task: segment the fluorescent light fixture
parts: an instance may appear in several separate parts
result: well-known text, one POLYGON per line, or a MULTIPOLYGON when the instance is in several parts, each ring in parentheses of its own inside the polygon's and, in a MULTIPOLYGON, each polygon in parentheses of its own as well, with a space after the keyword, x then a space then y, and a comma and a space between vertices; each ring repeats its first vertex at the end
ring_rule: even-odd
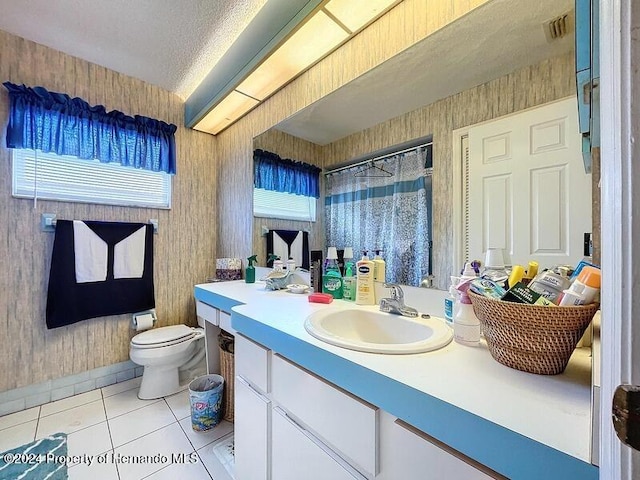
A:
POLYGON ((253 108, 260 103, 255 99, 233 90, 219 103, 199 122, 194 127, 195 130, 216 134, 237 120, 253 108))
POLYGON ((362 28, 372 20, 381 14, 398 1, 396 0, 330 0, 324 7, 327 11, 351 31, 354 32, 362 28))
POLYGON ((238 86, 236 90, 259 100, 263 100, 325 56, 349 37, 348 33, 323 12, 319 11, 304 24, 238 86))
POLYGON ((402 0, 327 0, 320 3, 276 48, 266 55, 246 77, 238 79, 236 85, 220 100, 206 115, 195 124, 194 129, 214 134, 221 132, 256 106, 323 58, 346 41, 352 36, 402 0))

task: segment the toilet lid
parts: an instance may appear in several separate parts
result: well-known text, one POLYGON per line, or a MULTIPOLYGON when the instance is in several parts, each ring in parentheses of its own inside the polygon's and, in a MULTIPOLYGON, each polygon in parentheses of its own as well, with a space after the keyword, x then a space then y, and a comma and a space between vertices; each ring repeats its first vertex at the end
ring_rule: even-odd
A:
POLYGON ((136 335, 135 335, 131 341, 132 344, 142 346, 148 346, 161 344, 165 344, 169 342, 176 342, 180 340, 184 340, 196 334, 195 330, 185 325, 173 325, 149 330, 136 335))

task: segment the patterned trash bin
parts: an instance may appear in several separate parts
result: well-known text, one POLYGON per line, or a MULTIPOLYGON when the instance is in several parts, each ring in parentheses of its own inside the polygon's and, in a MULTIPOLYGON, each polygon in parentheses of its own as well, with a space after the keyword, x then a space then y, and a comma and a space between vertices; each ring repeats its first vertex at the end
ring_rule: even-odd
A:
POLYGON ((194 431, 205 431, 214 427, 220 422, 222 414, 222 405, 224 384, 224 380, 222 376, 215 374, 211 374, 198 377, 189 384, 189 392, 191 412, 192 427, 194 431))

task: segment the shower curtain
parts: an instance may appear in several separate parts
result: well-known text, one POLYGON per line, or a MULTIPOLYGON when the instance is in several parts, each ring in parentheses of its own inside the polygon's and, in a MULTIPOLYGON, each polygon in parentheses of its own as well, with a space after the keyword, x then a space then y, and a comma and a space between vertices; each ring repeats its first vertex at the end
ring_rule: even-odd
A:
POLYGON ((413 150, 377 161, 373 167, 355 167, 327 175, 325 201, 327 246, 335 246, 339 249, 352 245, 356 261, 360 259, 363 250, 367 250, 371 259, 379 248, 386 263, 386 281, 409 285, 419 285, 422 278, 429 274, 429 248, 431 216, 431 178, 425 167, 428 147, 419 147, 413 150), (384 177, 384 172, 376 167, 381 167, 393 175, 384 177))

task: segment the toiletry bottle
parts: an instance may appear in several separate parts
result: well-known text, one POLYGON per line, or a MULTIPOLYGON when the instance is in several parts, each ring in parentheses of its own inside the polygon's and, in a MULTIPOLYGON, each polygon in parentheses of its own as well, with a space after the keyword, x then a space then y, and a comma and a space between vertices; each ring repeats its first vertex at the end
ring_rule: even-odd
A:
POLYGON ((472 304, 468 294, 469 287, 472 280, 467 280, 459 284, 456 288, 459 293, 459 300, 456 313, 454 317, 454 340, 461 344, 469 346, 479 346, 480 342, 481 328, 480 323, 473 310, 472 304))
POLYGON ((584 305, 592 303, 598 299, 601 283, 601 274, 600 269, 590 266, 585 266, 581 271, 577 278, 574 280, 569 289, 565 290, 559 305, 563 306, 584 305))
POLYGON ((381 250, 378 249, 375 256, 373 260, 374 266, 374 281, 379 282, 386 282, 386 264, 384 260, 381 255, 381 250))
POLYGON ((353 250, 352 247, 345 247, 343 256, 344 258, 344 266, 343 289, 343 300, 355 301, 356 287, 356 279, 354 275, 353 250))
POLYGON ((310 279, 311 289, 315 292, 321 293, 322 289, 322 278, 323 274, 322 265, 322 260, 316 259, 311 262, 310 271, 310 279))
POLYGON ((449 288, 449 296, 446 297, 444 301, 445 305, 444 311, 445 313, 445 319, 447 323, 452 324, 455 313, 455 309, 454 307, 457 301, 457 291, 456 287, 461 279, 455 276, 451 276, 451 284, 449 288))
POLYGON ((533 261, 529 261, 527 269, 525 274, 523 278, 523 282, 527 285, 535 278, 538 272, 539 265, 538 262, 533 261))
POLYGON ((257 255, 253 255, 247 258, 248 262, 248 265, 245 272, 245 282, 248 283, 255 283, 255 268, 253 264, 253 263, 257 261, 257 255))
POLYGON ((353 263, 347 263, 345 267, 345 275, 343 279, 343 299, 350 301, 355 301, 356 287, 356 278, 353 274, 353 263))
POLYGON ((272 253, 268 255, 268 262, 273 262, 272 265, 273 272, 282 272, 283 270, 283 263, 280 259, 280 257, 272 253))
POLYGON ((327 293, 332 295, 334 299, 341 299, 343 296, 343 287, 342 278, 337 260, 337 251, 336 247, 329 247, 328 250, 326 271, 323 276, 323 293, 327 293))
POLYGON ((549 270, 545 270, 537 275, 529 284, 527 287, 543 296, 548 300, 558 305, 564 290, 571 286, 568 278, 549 270))
POLYGON ((356 297, 356 303, 360 305, 373 305, 376 303, 375 294, 374 271, 374 262, 370 260, 367 254, 367 251, 363 251, 363 255, 361 260, 357 262, 356 297))
POLYGON ((510 288, 523 279, 525 272, 524 267, 520 265, 514 265, 509 276, 508 281, 508 287, 510 288))
POLYGON ((476 272, 471 263, 472 262, 465 262, 464 268, 463 268, 461 277, 460 277, 459 281, 462 282, 467 280, 471 280, 476 278, 477 276, 476 272))
POLYGON ((289 258, 286 262, 286 269, 289 273, 293 273, 295 270, 296 266, 295 261, 293 258, 289 257, 289 258))

